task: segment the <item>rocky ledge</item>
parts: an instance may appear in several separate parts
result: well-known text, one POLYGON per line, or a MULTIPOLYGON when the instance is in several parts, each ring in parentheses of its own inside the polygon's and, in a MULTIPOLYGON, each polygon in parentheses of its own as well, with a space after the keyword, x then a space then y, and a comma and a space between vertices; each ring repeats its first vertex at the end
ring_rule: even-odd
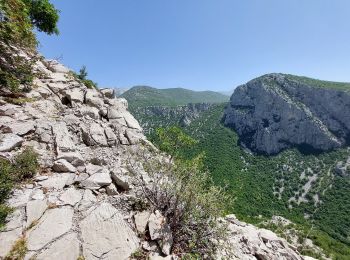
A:
POLYGON ((302 77, 280 74, 269 74, 253 80, 237 88, 232 95, 224 116, 224 124, 236 130, 242 144, 257 153, 269 154, 275 154, 287 148, 296 147, 305 152, 318 152, 330 150, 350 144, 350 92, 343 89, 336 87, 342 83, 325 82, 302 77))
MULTIPOLYGON (((4 258, 19 239, 24 239, 28 245, 25 259, 65 259, 69 260, 84 259, 88 260, 103 259, 130 259, 135 252, 142 249, 152 259, 177 259, 177 256, 171 255, 172 235, 162 215, 157 211, 152 212, 139 207, 142 197, 138 184, 129 172, 128 163, 140 160, 134 156, 136 150, 154 149, 144 136, 138 123, 128 111, 126 99, 114 98, 113 90, 107 89, 97 90, 88 88, 74 78, 68 69, 55 61, 45 61, 36 63, 36 69, 41 72, 32 89, 26 96, 27 102, 20 105, 9 104, 4 98, 0 98, 0 156, 6 160, 11 160, 26 147, 31 146, 39 155, 40 170, 33 179, 26 183, 18 185, 6 203, 14 209, 7 219, 7 224, 0 233, 0 259, 4 258)), ((284 240, 271 233, 240 222, 232 216, 229 219, 230 239, 226 244, 229 250, 221 253, 224 255, 233 250, 235 259, 306 259, 284 240)), ((153 181, 140 166, 136 174, 142 175, 144 180, 153 181)))

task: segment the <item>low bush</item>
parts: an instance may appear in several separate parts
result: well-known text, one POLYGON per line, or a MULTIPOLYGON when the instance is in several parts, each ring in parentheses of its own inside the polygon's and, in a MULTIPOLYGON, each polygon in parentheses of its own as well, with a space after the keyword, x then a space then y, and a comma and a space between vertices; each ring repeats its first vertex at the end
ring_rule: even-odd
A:
MULTIPOLYGON (((228 198, 222 189, 214 185, 208 173, 203 166, 203 153, 190 160, 177 157, 168 157, 165 155, 162 157, 157 154, 149 154, 148 152, 143 154, 138 153, 139 161, 143 161, 142 166, 154 182, 149 183, 139 174, 138 168, 140 165, 135 162, 129 163, 130 170, 138 181, 144 196, 148 200, 152 210, 159 210, 166 219, 172 232, 173 238, 173 242, 172 253, 183 255, 187 254, 191 255, 210 256, 214 256, 218 248, 217 240, 225 238, 225 226, 218 223, 218 219, 224 215, 224 206, 228 198)), ((165 141, 161 147, 181 147, 195 143, 189 137, 185 136, 181 130, 172 128, 168 131, 159 130, 160 135, 158 136, 160 141, 165 141)))
POLYGON ((39 166, 38 161, 38 156, 32 148, 26 148, 23 152, 16 156, 12 163, 7 160, 0 158, 0 228, 5 224, 5 220, 7 215, 11 212, 11 208, 5 205, 5 203, 9 196, 11 191, 15 185, 29 178, 33 177, 37 170, 39 166))

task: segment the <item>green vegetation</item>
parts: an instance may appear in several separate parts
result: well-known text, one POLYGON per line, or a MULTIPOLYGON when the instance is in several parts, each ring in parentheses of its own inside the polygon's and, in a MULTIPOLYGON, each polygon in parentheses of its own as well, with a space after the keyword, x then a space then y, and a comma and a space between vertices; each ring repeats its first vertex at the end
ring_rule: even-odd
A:
POLYGON ((286 74, 287 79, 294 81, 295 81, 311 86, 321 88, 327 88, 341 90, 346 91, 350 91, 350 83, 338 82, 327 81, 319 80, 301 76, 297 76, 288 74, 286 74))
POLYGON ((48 0, 0 0, 0 11, 1 15, 0 30, 0 51, 2 59, 0 61, 0 89, 5 88, 13 92, 26 91, 29 87, 34 77, 32 69, 33 65, 38 59, 36 52, 37 41, 34 32, 34 28, 49 34, 57 34, 58 30, 56 25, 59 17, 58 12, 48 0))
POLYGON ((152 183, 146 183, 143 177, 137 174, 137 165, 131 162, 128 169, 133 173, 141 186, 145 197, 151 206, 152 211, 159 210, 166 219, 173 236, 173 245, 171 251, 178 254, 187 254, 205 256, 213 256, 218 246, 213 240, 213 238, 225 238, 225 226, 218 223, 218 218, 224 215, 224 206, 228 199, 222 188, 214 185, 209 174, 203 166, 203 154, 197 154, 191 159, 186 159, 178 156, 178 149, 189 149, 196 143, 193 139, 185 135, 179 128, 173 127, 169 129, 159 129, 157 132, 157 139, 160 147, 173 155, 168 159, 159 157, 157 153, 153 154, 139 154, 140 159, 143 163, 143 167, 153 180, 152 183))
POLYGON ((82 82, 87 88, 92 89, 98 89, 98 84, 87 78, 88 74, 87 69, 85 65, 84 64, 80 70, 79 69, 79 74, 76 73, 72 71, 72 75, 75 79, 76 80, 82 82))
POLYGON ((198 92, 180 88, 160 89, 144 86, 138 86, 133 88, 120 95, 128 100, 131 108, 135 107, 158 106, 170 106, 172 107, 180 105, 186 105, 189 103, 219 103, 228 101, 229 97, 219 93, 211 91, 200 91, 198 92))
MULTIPOLYGON (((269 157, 258 155, 253 155, 243 150, 239 145, 239 139, 236 133, 232 130, 223 126, 221 121, 225 104, 218 104, 202 114, 183 130, 197 141, 190 149, 182 149, 180 156, 191 158, 204 151, 206 157, 203 164, 208 168, 215 185, 225 188, 235 199, 226 204, 226 211, 235 213, 243 221, 257 224, 269 219, 274 215, 280 215, 289 219, 295 223, 299 232, 300 239, 310 238, 323 249, 325 254, 335 259, 346 259, 350 252, 350 242, 349 238, 350 232, 350 178, 336 175, 334 168, 338 161, 344 161, 350 156, 350 152, 346 149, 342 149, 317 155, 305 155, 296 150, 284 151, 278 155, 269 157), (311 182, 309 191, 303 196, 306 185, 313 175, 317 175, 316 181, 311 182), (317 199, 322 202, 317 204, 317 199)), ((160 141, 153 133, 149 138, 156 144, 160 141)), ((307 249, 302 249, 304 253, 312 256, 314 252, 307 249)), ((165 117, 162 123, 170 125, 165 117)), ((135 114, 137 119, 143 115, 135 114)))
POLYGON ((0 228, 4 225, 6 217, 11 211, 11 208, 10 208, 4 204, 9 195, 13 187, 17 184, 25 180, 34 176, 39 167, 38 161, 38 156, 32 148, 26 148, 23 152, 17 155, 12 163, 7 160, 0 158, 0 228))

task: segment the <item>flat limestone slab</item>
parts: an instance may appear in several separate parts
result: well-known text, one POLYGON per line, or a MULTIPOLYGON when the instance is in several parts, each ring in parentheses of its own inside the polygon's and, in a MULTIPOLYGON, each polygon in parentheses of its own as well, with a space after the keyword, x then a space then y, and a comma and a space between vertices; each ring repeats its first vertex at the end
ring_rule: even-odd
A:
POLYGON ((73 210, 71 207, 64 207, 60 208, 56 208, 48 210, 45 213, 38 224, 33 229, 29 234, 28 239, 28 250, 38 250, 42 248, 47 244, 53 240, 64 234, 70 230, 72 226, 73 210))
POLYGON ((134 232, 127 224, 120 213, 109 203, 103 203, 95 209, 80 223, 81 233, 81 237, 83 241, 83 254, 86 260, 99 259, 99 258, 108 259, 126 259, 138 248, 139 240, 134 232))

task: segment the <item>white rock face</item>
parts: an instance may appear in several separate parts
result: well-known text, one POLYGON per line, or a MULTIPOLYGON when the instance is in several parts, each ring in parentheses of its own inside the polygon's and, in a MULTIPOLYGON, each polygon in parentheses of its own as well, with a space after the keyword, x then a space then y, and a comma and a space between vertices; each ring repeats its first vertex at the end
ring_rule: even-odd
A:
POLYGON ((126 259, 139 247, 139 241, 136 235, 132 230, 125 222, 119 212, 109 203, 103 203, 89 214, 80 224, 82 240, 83 240, 83 252, 86 260, 95 259, 103 257, 103 259, 126 259))
POLYGON ((21 146, 21 145, 24 140, 24 139, 17 135, 12 133, 7 133, 9 134, 0 134, 0 152, 6 152, 11 151, 15 148, 21 146))
POLYGON ((70 207, 63 207, 59 208, 56 208, 48 210, 46 212, 37 225, 29 232, 28 239, 28 250, 38 250, 42 248, 47 244, 62 235, 69 231, 72 227, 73 209, 70 207))
POLYGON ((79 251, 80 251, 78 238, 76 233, 71 233, 64 235, 64 236, 53 243, 47 249, 37 256, 36 257, 35 259, 40 260, 54 259, 75 260, 79 257, 79 251))

